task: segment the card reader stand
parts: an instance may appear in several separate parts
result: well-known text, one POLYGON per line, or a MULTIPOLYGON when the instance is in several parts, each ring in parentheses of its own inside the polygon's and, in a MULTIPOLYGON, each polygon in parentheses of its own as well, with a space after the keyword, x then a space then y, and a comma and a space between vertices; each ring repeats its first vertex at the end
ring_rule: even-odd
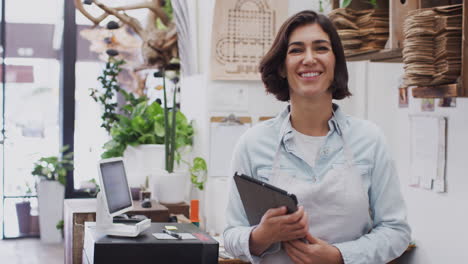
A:
POLYGON ((145 230, 151 226, 151 219, 145 219, 139 222, 126 224, 120 223, 113 223, 113 218, 110 213, 106 203, 105 198, 100 191, 97 196, 96 221, 96 227, 98 231, 108 235, 126 237, 135 237, 145 230))

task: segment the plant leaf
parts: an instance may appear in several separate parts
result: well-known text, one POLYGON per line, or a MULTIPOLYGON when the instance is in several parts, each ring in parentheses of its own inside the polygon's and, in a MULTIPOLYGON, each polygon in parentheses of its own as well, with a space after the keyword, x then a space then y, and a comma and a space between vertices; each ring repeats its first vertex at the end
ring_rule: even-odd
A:
POLYGON ((341 5, 342 8, 345 8, 349 6, 352 1, 353 0, 343 0, 342 4, 341 5))

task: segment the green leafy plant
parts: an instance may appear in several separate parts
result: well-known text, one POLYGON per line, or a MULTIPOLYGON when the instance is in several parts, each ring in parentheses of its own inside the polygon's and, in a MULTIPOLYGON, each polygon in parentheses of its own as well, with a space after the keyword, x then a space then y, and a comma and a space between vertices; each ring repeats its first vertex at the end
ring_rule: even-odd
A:
POLYGON ((95 101, 100 103, 103 107, 103 113, 101 116, 102 122, 101 127, 105 128, 109 134, 114 124, 119 121, 119 112, 122 112, 128 115, 133 107, 148 99, 145 97, 137 97, 121 88, 118 83, 117 76, 122 70, 122 66, 126 62, 123 60, 117 59, 113 56, 109 56, 108 61, 102 73, 98 78, 102 85, 102 89, 90 88, 90 95, 95 101), (118 93, 122 95, 126 101, 126 105, 119 109, 116 98, 118 93))
MULTIPOLYGON (((172 21, 173 19, 173 8, 171 2, 172 1, 164 1, 164 6, 163 4, 162 8, 167 15, 169 19, 169 21, 172 21)), ((165 25, 164 24, 159 17, 158 17, 155 22, 156 23, 156 27, 161 30, 167 29, 167 26, 165 25)))
POLYGON ((64 225, 64 220, 59 220, 59 221, 56 225, 56 229, 59 230, 63 231, 64 225))
MULTIPOLYGON (((118 74, 122 71, 121 67, 125 62, 109 55, 109 59, 101 76, 98 77, 102 85, 102 90, 91 89, 91 97, 97 102, 102 104, 104 112, 101 117, 102 121, 102 125, 110 134, 112 139, 104 145, 105 152, 100 157, 107 158, 123 156, 124 151, 128 145, 135 146, 143 144, 163 144, 166 133, 165 126, 164 112, 162 107, 157 102, 149 103, 149 99, 145 96, 136 97, 134 94, 127 92, 118 85, 117 78, 118 74), (116 101, 117 92, 124 97, 126 104, 119 109, 116 101)), ((193 129, 183 114, 178 112, 175 117, 177 125, 176 140, 176 148, 192 144, 193 129)))
MULTIPOLYGON (((101 103, 104 108, 104 113, 101 117, 102 121, 102 126, 110 133, 111 139, 104 144, 105 151, 100 157, 105 158, 118 157, 122 156, 127 146, 137 146, 143 144, 165 144, 165 169, 170 173, 174 172, 175 163, 180 164, 182 156, 180 150, 187 146, 191 146, 194 133, 193 127, 182 112, 178 111, 176 104, 176 89, 174 89, 173 100, 173 107, 169 108, 167 104, 166 75, 164 70, 155 73, 155 77, 162 77, 163 83, 164 105, 162 106, 157 102, 150 103, 146 96, 137 97, 121 88, 117 81, 117 76, 121 71, 121 67, 125 62, 122 60, 117 60, 114 56, 110 56, 102 75, 98 78, 103 86, 102 92, 96 89, 91 89, 91 95, 95 101, 101 103), (119 93, 125 98, 126 104, 119 109, 115 99, 117 93, 119 93)), ((183 161, 189 165, 192 181, 198 188, 203 189, 203 184, 206 180, 206 175, 203 181, 198 180, 204 178, 196 175, 202 175, 207 173, 206 163, 202 158, 198 157, 193 160, 193 164, 183 161)), ((178 82, 177 71, 170 80, 177 85, 178 82)))
MULTIPOLYGON (((149 104, 146 98, 146 101, 140 102, 136 106, 128 105, 125 108, 129 115, 118 115, 118 121, 111 130, 111 137, 113 138, 104 145, 105 152, 102 154, 102 158, 106 158, 123 156, 124 151, 128 145, 133 146, 137 146, 143 144, 163 144, 167 135, 166 130, 164 112, 163 108, 156 102, 149 104)), ((170 113, 171 120, 175 119, 176 128, 175 139, 175 143, 174 147, 177 149, 186 146, 192 145, 193 132, 193 128, 184 115, 180 112, 176 112, 174 119, 170 113)), ((180 155, 177 151, 176 160, 180 160, 180 155)))
POLYGON ((192 184, 200 190, 204 190, 204 183, 206 182, 207 178, 207 166, 206 162, 203 158, 199 157, 194 158, 194 159, 192 164, 188 164, 190 169, 189 168, 191 179, 192 184))
POLYGON ((122 65, 126 62, 123 60, 118 60, 111 56, 109 56, 109 59, 102 73, 98 78, 102 86, 102 91, 94 88, 90 89, 91 93, 90 94, 93 99, 97 102, 99 102, 103 105, 104 109, 103 113, 101 116, 102 122, 101 127, 105 128, 108 133, 111 129, 114 123, 118 121, 118 117, 116 111, 118 105, 115 97, 117 92, 122 91, 118 83, 117 78, 118 74, 122 71, 121 65, 122 65))
POLYGON ((374 9, 378 8, 377 0, 369 0, 368 3, 372 5, 374 9))
POLYGON ((339 7, 345 8, 349 6, 351 4, 352 0, 344 0, 341 2, 341 6, 339 7))
POLYGON ((89 193, 92 197, 96 197, 100 190, 100 187, 95 178, 93 178, 87 181, 88 182, 94 185, 94 188, 87 188, 82 191, 89 193))
MULTIPOLYGON (((188 145, 180 141, 181 138, 176 134, 180 132, 179 127, 179 121, 178 116, 180 116, 181 112, 177 111, 176 100, 176 89, 174 89, 173 96, 173 106, 170 110, 167 106, 167 92, 165 80, 166 78, 164 70, 155 75, 163 78, 164 113, 165 127, 165 168, 167 172, 172 173, 174 170, 174 164, 176 160, 178 164, 181 159, 181 155, 179 151, 177 151, 181 146, 188 145)), ((207 167, 205 160, 200 157, 195 157, 192 164, 188 162, 184 161, 188 166, 191 176, 191 181, 195 186, 201 190, 203 190, 205 181, 206 181, 207 167)), ((171 80, 177 85, 178 78, 176 77, 171 80)), ((190 137, 193 137, 193 127, 189 132, 190 137)))
POLYGON ((174 89, 173 98, 173 106, 171 110, 167 106, 167 91, 165 82, 166 78, 164 71, 160 71, 163 79, 163 85, 164 107, 164 113, 165 133, 166 135, 164 143, 165 145, 165 169, 170 173, 172 173, 174 169, 175 154, 176 146, 176 117, 177 113, 176 98, 176 89, 174 89), (169 120, 169 115, 172 117, 169 120), (171 120, 171 122, 168 121, 171 120))
POLYGON ((68 149, 68 146, 64 146, 59 152, 63 154, 61 158, 57 156, 44 157, 40 158, 37 162, 34 163, 34 167, 32 173, 32 175, 48 180, 52 180, 57 181, 63 185, 67 184, 66 183, 66 176, 67 172, 73 170, 73 153, 71 152, 64 154, 68 149))

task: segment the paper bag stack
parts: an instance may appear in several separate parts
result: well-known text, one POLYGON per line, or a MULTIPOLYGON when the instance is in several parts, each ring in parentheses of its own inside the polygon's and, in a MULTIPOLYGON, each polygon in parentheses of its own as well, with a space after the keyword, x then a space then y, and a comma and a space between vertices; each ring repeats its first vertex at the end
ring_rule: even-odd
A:
POLYGON ((404 23, 404 40, 403 57, 405 73, 404 84, 406 87, 413 86, 424 87, 444 84, 455 83, 460 75, 461 69, 461 49, 462 27, 462 5, 451 5, 410 11, 404 23))
POLYGON ((359 53, 383 49, 388 38, 389 30, 388 10, 382 10, 374 9, 357 11, 349 8, 339 8, 333 10, 329 15, 329 17, 335 26, 342 41, 346 56, 359 53))

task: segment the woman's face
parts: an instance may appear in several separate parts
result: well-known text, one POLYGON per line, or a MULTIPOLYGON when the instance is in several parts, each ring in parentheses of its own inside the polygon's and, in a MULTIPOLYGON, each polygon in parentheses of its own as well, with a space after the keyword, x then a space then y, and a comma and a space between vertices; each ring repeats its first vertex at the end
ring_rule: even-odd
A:
POLYGON ((290 36, 288 44, 285 66, 286 74, 290 88, 290 97, 292 102, 297 98, 320 98, 325 95, 326 97, 331 99, 331 95, 328 90, 334 78, 335 56, 332 50, 331 42, 328 34, 323 31, 319 24, 315 23, 301 26, 295 29, 290 36))

